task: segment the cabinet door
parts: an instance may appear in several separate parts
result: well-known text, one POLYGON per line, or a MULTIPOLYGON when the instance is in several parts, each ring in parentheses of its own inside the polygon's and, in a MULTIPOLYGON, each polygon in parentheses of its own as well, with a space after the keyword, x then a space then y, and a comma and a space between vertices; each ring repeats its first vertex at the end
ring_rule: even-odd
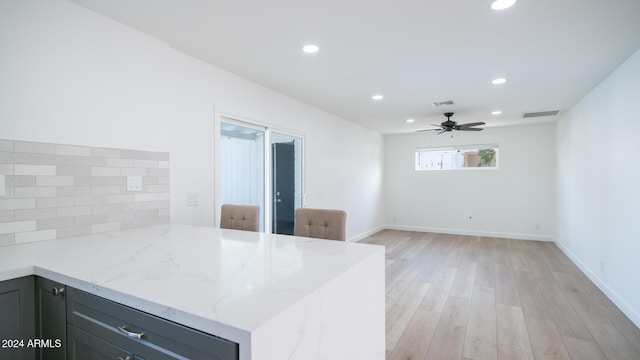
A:
POLYGON ((35 353, 34 348, 28 346, 30 340, 34 339, 35 335, 34 300, 34 280, 33 275, 21 278, 10 280, 0 282, 0 342, 0 359, 7 360, 29 360, 35 358, 35 353))
POLYGON ((69 324, 67 328, 68 350, 68 360, 84 360, 88 359, 95 360, 134 360, 133 354, 110 343, 88 333, 76 328, 69 324))
POLYGON ((46 343, 37 349, 37 359, 42 360, 66 360, 66 314, 65 289, 64 285, 37 276, 35 281, 36 313, 36 337, 46 343))

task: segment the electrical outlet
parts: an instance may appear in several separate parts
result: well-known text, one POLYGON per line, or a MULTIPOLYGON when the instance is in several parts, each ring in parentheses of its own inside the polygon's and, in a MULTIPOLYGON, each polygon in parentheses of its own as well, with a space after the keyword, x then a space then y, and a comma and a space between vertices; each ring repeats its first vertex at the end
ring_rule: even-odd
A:
POLYGON ((142 191, 142 177, 140 176, 127 176, 126 190, 129 192, 142 191))

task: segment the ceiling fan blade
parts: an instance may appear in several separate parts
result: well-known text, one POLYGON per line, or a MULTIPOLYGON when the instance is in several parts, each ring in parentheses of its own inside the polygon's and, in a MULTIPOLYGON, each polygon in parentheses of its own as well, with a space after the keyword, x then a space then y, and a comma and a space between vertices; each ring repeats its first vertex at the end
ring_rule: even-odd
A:
POLYGON ((442 126, 433 124, 429 124, 438 128, 427 129, 423 129, 415 131, 416 132, 420 132, 435 131, 439 131, 445 129, 442 126))
POLYGON ((457 127, 462 128, 466 128, 476 126, 485 125, 485 123, 483 122, 473 122, 475 123, 471 123, 461 124, 457 125, 457 127))
POLYGON ((437 133, 437 135, 441 134, 447 131, 446 129, 443 129, 437 133))
POLYGON ((455 130, 464 131, 481 131, 485 129, 481 128, 476 128, 471 127, 467 128, 459 128, 455 130))

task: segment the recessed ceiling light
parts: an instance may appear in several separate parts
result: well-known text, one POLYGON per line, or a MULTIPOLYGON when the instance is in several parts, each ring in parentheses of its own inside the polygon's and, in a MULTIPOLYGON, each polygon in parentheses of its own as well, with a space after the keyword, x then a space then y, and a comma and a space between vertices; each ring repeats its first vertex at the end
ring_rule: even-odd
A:
POLYGON ((497 85, 506 83, 507 80, 504 78, 498 78, 493 80, 492 79, 492 84, 497 85))
POLYGON ((379 94, 376 94, 372 96, 372 99, 375 100, 382 100, 384 97, 383 96, 379 94))
POLYGON ((304 46, 303 45, 302 50, 306 53, 315 53, 319 51, 319 47, 317 45, 311 44, 309 44, 304 46))
POLYGON ((512 6, 516 3, 516 0, 496 0, 491 4, 491 8, 495 10, 503 10, 508 8, 512 6))
POLYGON ((502 111, 496 110, 498 111, 494 111, 490 114, 494 115, 498 115, 502 114, 502 111))
POLYGON ((411 123, 415 122, 415 120, 411 118, 406 120, 407 123, 411 123))

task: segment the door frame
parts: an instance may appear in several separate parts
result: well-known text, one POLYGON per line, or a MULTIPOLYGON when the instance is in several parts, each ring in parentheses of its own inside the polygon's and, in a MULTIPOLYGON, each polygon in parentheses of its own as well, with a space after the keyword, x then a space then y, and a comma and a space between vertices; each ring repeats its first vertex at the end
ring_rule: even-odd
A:
POLYGON ((272 156, 271 145, 272 133, 278 133, 284 135, 301 138, 301 197, 302 207, 305 207, 306 199, 306 195, 305 190, 306 186, 305 145, 305 137, 304 133, 289 129, 262 121, 258 121, 254 119, 223 112, 215 114, 214 136, 214 226, 219 228, 220 224, 221 194, 221 148, 220 143, 221 123, 229 123, 254 129, 264 131, 265 136, 264 147, 264 195, 264 203, 263 220, 265 233, 271 233, 272 209, 273 205, 272 172, 271 168, 272 156))

